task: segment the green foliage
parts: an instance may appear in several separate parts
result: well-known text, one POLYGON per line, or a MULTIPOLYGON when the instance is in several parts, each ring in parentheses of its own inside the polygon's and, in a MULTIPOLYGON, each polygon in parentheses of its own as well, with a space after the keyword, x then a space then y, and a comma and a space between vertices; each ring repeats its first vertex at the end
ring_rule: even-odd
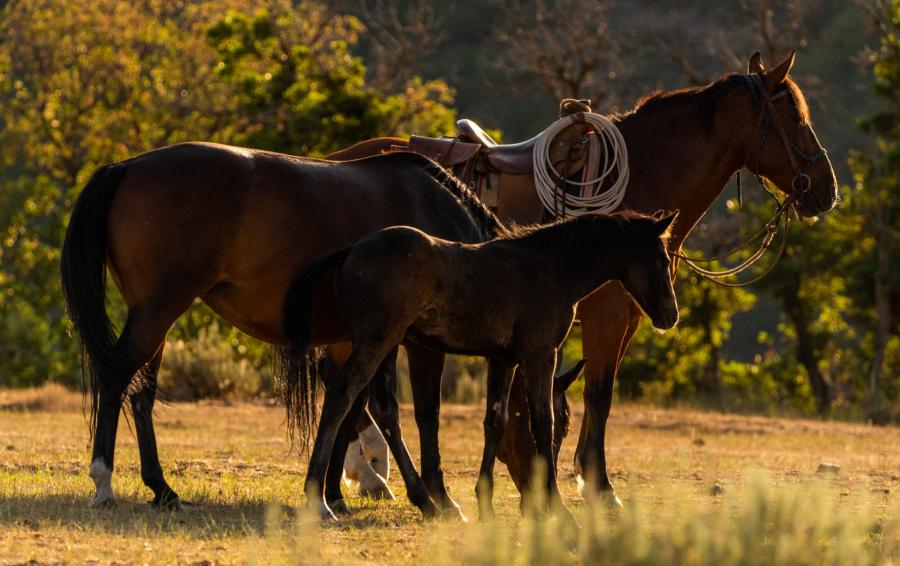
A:
MULTIPOLYGON (((302 154, 321 154, 373 135, 444 132, 454 124, 453 93, 445 83, 412 78, 400 93, 382 93, 366 85, 364 62, 350 51, 365 28, 356 18, 336 15, 317 2, 267 2, 265 10, 254 0, 207 1, 61 2, 50 0, 24 0, 3 6, 0 34, 0 175, 0 350, 0 385, 32 385, 51 380, 73 385, 79 381, 79 350, 66 321, 58 280, 59 251, 68 215, 80 189, 97 166, 170 143, 194 139, 243 144, 302 154)), ((258 368, 266 364, 265 348, 224 323, 219 325, 221 342, 235 348, 258 368)), ((173 339, 191 340, 215 318, 206 307, 197 307, 178 322, 173 339)), ((114 295, 113 307, 121 307, 122 299, 114 295)))
POLYGON ((713 505, 703 505, 686 497, 677 502, 666 496, 667 505, 661 509, 645 495, 635 498, 613 518, 605 506, 587 505, 577 515, 581 529, 574 529, 558 517, 548 517, 545 512, 528 511, 518 526, 512 528, 497 521, 483 523, 465 535, 462 546, 446 542, 458 539, 450 528, 438 528, 429 542, 437 564, 619 564, 650 565, 679 564, 702 565, 815 565, 893 564, 900 552, 895 518, 883 518, 871 501, 847 513, 846 505, 835 489, 822 484, 782 487, 773 487, 772 480, 755 473, 737 495, 727 494, 713 505))
POLYGON ((256 369, 246 357, 239 358, 236 351, 221 339, 218 323, 214 321, 199 329, 196 339, 187 342, 180 339, 168 341, 164 352, 165 360, 159 375, 159 385, 162 397, 168 400, 190 401, 210 398, 221 399, 235 398, 244 399, 257 397, 263 394, 272 395, 272 386, 270 372, 256 369))
MULTIPOLYGON (((664 333, 656 332, 647 321, 643 321, 619 370, 619 395, 632 399, 644 397, 663 403, 675 403, 700 396, 705 401, 721 405, 731 398, 724 389, 722 370, 727 363, 722 359, 722 348, 731 331, 733 315, 749 310, 756 298, 745 290, 720 287, 701 278, 683 266, 679 271, 676 286, 680 309, 681 320, 676 330, 664 333)), ((713 269, 721 267, 713 263, 713 269)))
POLYGON ((452 102, 452 92, 443 81, 424 81, 417 77, 410 80, 402 93, 387 95, 365 85, 365 67, 361 59, 350 53, 364 27, 356 17, 331 15, 324 5, 304 1, 293 9, 288 4, 274 3, 273 10, 261 9, 252 14, 232 12, 208 30, 207 39, 220 58, 216 68, 217 75, 235 86, 235 99, 241 114, 248 118, 246 131, 236 138, 244 144, 297 154, 324 155, 376 135, 408 135, 414 132, 423 135, 441 135, 452 131, 455 112, 444 105, 452 102))

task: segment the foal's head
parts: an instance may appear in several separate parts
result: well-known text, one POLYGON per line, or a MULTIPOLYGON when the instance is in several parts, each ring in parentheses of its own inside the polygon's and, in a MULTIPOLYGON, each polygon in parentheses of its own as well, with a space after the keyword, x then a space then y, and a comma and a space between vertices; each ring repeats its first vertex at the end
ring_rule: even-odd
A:
POLYGON ((669 230, 678 215, 678 211, 666 214, 659 212, 652 216, 630 213, 615 215, 621 223, 624 238, 621 245, 626 254, 624 258, 619 280, 643 311, 651 320, 655 327, 663 330, 673 328, 679 319, 678 308, 672 280, 671 262, 667 249, 669 230))

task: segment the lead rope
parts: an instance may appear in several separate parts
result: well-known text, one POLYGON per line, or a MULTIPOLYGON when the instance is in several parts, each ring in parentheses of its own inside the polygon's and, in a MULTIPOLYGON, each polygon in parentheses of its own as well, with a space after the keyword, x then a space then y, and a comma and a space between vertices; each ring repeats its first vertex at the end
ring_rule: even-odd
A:
MULTIPOLYGON (((754 138, 762 125, 763 132, 756 147, 756 177, 759 184, 777 203, 776 210, 771 220, 744 244, 720 256, 704 258, 691 258, 677 251, 672 255, 684 261, 689 268, 703 278, 725 287, 743 287, 755 283, 770 273, 786 249, 791 215, 798 199, 811 188, 811 182, 805 171, 817 160, 825 155, 824 147, 810 157, 801 152, 797 152, 807 163, 807 167, 800 169, 794 156, 795 144, 789 142, 781 124, 777 120, 773 101, 783 96, 790 96, 790 92, 786 90, 774 96, 769 95, 759 74, 743 76, 755 102, 760 106, 760 115, 753 133, 754 138), (759 161, 764 143, 773 124, 783 143, 793 170, 792 192, 783 202, 769 189, 759 173, 759 161), (771 246, 780 228, 782 232, 782 238, 775 257, 771 263, 762 273, 748 281, 740 283, 732 283, 719 280, 744 271, 757 262, 771 246), (697 263, 707 263, 728 257, 746 248, 763 234, 766 234, 759 248, 745 260, 735 267, 719 271, 712 271, 700 267, 697 263), (797 180, 803 181, 805 186, 797 187, 797 180)), ((741 201, 740 177, 738 177, 738 197, 741 201)), ((744 163, 749 161, 752 146, 744 163)))

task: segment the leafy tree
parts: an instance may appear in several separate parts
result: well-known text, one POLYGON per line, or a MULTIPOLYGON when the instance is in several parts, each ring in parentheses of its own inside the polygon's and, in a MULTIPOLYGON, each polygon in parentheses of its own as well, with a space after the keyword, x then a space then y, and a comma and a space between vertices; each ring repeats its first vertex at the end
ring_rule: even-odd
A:
POLYGON ((356 17, 332 14, 319 3, 303 2, 294 7, 286 3, 273 3, 271 9, 262 9, 250 14, 231 12, 206 32, 209 42, 220 58, 215 70, 219 77, 234 85, 239 114, 243 116, 247 128, 235 140, 248 145, 299 154, 326 154, 370 137, 387 134, 400 135, 442 135, 453 130, 455 112, 445 105, 452 103, 452 92, 443 81, 424 81, 416 76, 409 80, 400 94, 386 94, 366 85, 364 62, 350 51, 364 27, 356 17))
POLYGON ((679 301, 681 320, 676 330, 663 334, 655 332, 650 324, 644 321, 622 362, 619 372, 620 395, 630 398, 646 397, 667 403, 696 399, 724 408, 729 402, 722 371, 726 363, 721 350, 732 329, 733 315, 749 310, 756 298, 745 290, 722 287, 703 279, 682 265, 679 270, 676 285, 679 301))
MULTIPOLYGON (((318 2, 260 2, 252 0, 160 0, 76 2, 21 0, 3 7, 0 27, 0 171, 4 189, 0 192, 0 385, 30 385, 49 379, 73 384, 79 379, 77 342, 68 333, 58 278, 59 251, 68 215, 81 187, 98 166, 170 143, 195 139, 247 144, 303 154, 325 152, 372 135, 446 131, 453 122, 452 93, 445 83, 412 78, 400 93, 385 94, 366 86, 364 62, 349 51, 364 27, 357 19, 334 14, 318 2)), ((220 326, 223 345, 262 364, 264 348, 224 323, 220 326)), ((192 338, 215 317, 207 308, 194 308, 176 327, 177 338, 192 338)))

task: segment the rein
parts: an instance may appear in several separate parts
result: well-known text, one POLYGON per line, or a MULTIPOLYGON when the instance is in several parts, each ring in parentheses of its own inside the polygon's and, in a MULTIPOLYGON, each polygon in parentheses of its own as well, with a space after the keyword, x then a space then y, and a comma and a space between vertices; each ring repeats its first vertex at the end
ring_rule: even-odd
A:
MULTIPOLYGON (((773 217, 755 234, 741 245, 724 254, 715 257, 691 258, 676 250, 673 255, 684 262, 693 271, 703 278, 725 287, 744 287, 759 281, 772 271, 786 249, 791 217, 797 202, 807 194, 811 194, 812 182, 806 171, 819 159, 826 155, 825 148, 820 148, 815 154, 807 155, 789 140, 775 110, 774 101, 791 94, 789 89, 770 97, 760 73, 754 73, 743 77, 756 103, 762 107, 752 137, 755 138, 761 126, 765 128, 756 147, 756 169, 754 173, 760 186, 778 203, 773 217), (760 174, 759 162, 763 147, 773 125, 783 144, 794 174, 791 184, 791 193, 781 202, 773 191, 769 189, 760 174), (770 264, 762 273, 748 281, 735 283, 720 280, 745 271, 753 265, 771 248, 779 230, 782 234, 777 253, 770 264), (720 271, 714 271, 703 268, 699 264, 725 259, 747 248, 761 237, 761 243, 755 252, 737 266, 720 271), (795 152, 807 163, 803 169, 798 165, 795 152)), ((744 162, 748 162, 753 149, 752 145, 744 162)), ((675 268, 673 262, 673 278, 675 268)))

